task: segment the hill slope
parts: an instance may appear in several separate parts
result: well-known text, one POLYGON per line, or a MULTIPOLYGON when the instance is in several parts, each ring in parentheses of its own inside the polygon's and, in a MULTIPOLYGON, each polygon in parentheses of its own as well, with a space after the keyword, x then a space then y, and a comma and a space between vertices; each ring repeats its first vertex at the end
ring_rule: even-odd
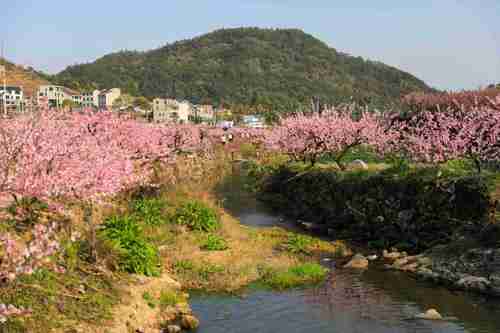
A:
POLYGON ((298 30, 263 29, 255 28, 240 28, 219 30, 193 39, 176 42, 158 49, 145 52, 124 51, 104 56, 92 63, 71 66, 55 76, 56 81, 74 88, 96 87, 100 88, 119 87, 132 94, 148 96, 170 96, 188 99, 198 103, 200 99, 217 103, 221 98, 226 102, 252 105, 261 104, 275 104, 284 105, 299 103, 308 103, 312 96, 319 96, 324 102, 335 103, 348 100, 352 95, 356 100, 370 103, 397 100, 401 95, 414 91, 426 91, 431 90, 424 82, 409 74, 381 63, 365 60, 338 52, 312 36, 298 30))
MULTIPOLYGON (((7 75, 6 82, 8 86, 18 86, 22 87, 25 96, 33 96, 40 85, 48 84, 49 83, 44 76, 44 75, 38 72, 31 68, 24 68, 20 66, 14 64, 6 60, 0 58, 0 65, 6 65, 7 75)), ((0 81, 3 85, 3 77, 0 76, 0 81)))

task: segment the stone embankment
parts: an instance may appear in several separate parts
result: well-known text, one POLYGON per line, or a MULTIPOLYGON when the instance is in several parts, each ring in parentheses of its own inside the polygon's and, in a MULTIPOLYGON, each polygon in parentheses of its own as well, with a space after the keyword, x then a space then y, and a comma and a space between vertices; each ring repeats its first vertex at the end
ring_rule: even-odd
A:
POLYGON ((408 272, 414 274, 418 278, 445 285, 452 288, 461 290, 477 292, 490 295, 500 296, 500 249, 496 248, 473 248, 465 249, 460 253, 449 251, 452 249, 442 246, 433 249, 423 254, 412 256, 407 255, 405 252, 400 252, 395 249, 389 251, 385 250, 383 254, 383 259, 387 262, 386 267, 392 269, 408 272))

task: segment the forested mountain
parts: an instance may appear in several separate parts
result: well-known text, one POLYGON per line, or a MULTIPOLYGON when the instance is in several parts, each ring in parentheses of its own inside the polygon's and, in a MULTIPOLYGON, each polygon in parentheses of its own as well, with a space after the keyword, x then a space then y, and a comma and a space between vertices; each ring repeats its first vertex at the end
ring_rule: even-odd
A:
MULTIPOLYGON (((26 96, 33 96, 40 85, 48 84, 47 80, 48 76, 40 72, 35 71, 33 68, 29 67, 26 68, 15 64, 4 59, 0 58, 0 66, 3 65, 6 67, 6 84, 9 86, 18 86, 22 87, 23 91, 26 96)), ((0 73, 0 79, 3 84, 3 78, 0 73)))
POLYGON ((199 102, 203 101, 216 104, 223 100, 225 104, 262 105, 289 108, 300 103, 309 103, 312 96, 318 96, 323 103, 336 103, 348 101, 352 98, 363 103, 386 103, 399 100, 400 96, 413 91, 430 91, 429 87, 422 81, 412 75, 387 65, 338 52, 321 41, 299 30, 285 29, 236 28, 220 30, 188 40, 179 41, 148 52, 124 51, 107 55, 91 63, 71 66, 55 76, 53 81, 76 89, 120 87, 132 95, 155 96, 167 96, 199 102))

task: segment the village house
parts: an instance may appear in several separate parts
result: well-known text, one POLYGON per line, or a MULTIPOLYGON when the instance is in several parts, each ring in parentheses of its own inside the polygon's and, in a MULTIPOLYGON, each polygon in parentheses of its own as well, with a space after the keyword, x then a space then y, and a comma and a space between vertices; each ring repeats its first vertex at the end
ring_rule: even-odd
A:
POLYGON ((121 95, 121 90, 118 88, 113 88, 105 90, 104 90, 99 93, 98 98, 98 105, 99 109, 111 109, 115 100, 117 100, 121 95))
POLYGON ((52 85, 43 85, 39 87, 37 95, 38 105, 50 107, 59 107, 63 105, 64 100, 73 100, 73 95, 77 95, 77 93, 67 88, 62 86, 52 85))
POLYGON ((156 122, 167 122, 184 123, 188 123, 190 118, 193 114, 193 107, 191 103, 187 101, 182 101, 180 102, 174 99, 155 98, 153 101, 153 120, 156 122))
POLYGON ((82 107, 96 107, 96 109, 99 105, 99 97, 100 91, 98 90, 95 90, 91 91, 87 91, 82 93, 82 104, 81 102, 82 107))
POLYGON ((3 106, 4 100, 7 107, 8 108, 17 108, 21 106, 22 106, 24 98, 23 97, 23 91, 21 87, 13 86, 6 86, 5 91, 3 86, 0 86, 0 100, 3 106))
POLYGON ((215 111, 213 106, 208 104, 206 105, 195 105, 193 108, 194 113, 192 117, 195 122, 208 123, 213 123, 215 120, 215 111))

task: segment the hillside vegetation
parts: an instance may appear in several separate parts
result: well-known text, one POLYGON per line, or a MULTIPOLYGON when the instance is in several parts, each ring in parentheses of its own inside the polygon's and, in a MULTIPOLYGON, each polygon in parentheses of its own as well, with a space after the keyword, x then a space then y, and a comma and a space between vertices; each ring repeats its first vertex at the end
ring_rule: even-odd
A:
POLYGON ((91 63, 71 66, 53 77, 56 82, 75 88, 98 88, 119 87, 132 95, 155 96, 169 96, 188 99, 194 102, 220 103, 222 99, 226 104, 261 105, 280 110, 294 108, 299 104, 309 103, 312 96, 318 96, 323 103, 337 103, 350 101, 351 97, 364 104, 385 104, 398 101, 401 96, 411 92, 431 90, 425 83, 412 75, 382 63, 351 56, 337 51, 314 37, 299 30, 291 29, 284 30, 276 29, 240 28, 220 30, 188 40, 179 41, 148 52, 125 51, 107 55, 91 63))
MULTIPOLYGON (((48 82, 44 76, 44 74, 42 74, 29 67, 25 68, 14 64, 4 59, 0 59, 0 65, 6 65, 6 71, 7 75, 6 84, 9 86, 18 86, 22 87, 25 95, 29 96, 33 96, 40 85, 48 84, 48 82)), ((3 80, 3 76, 1 79, 3 80)))

